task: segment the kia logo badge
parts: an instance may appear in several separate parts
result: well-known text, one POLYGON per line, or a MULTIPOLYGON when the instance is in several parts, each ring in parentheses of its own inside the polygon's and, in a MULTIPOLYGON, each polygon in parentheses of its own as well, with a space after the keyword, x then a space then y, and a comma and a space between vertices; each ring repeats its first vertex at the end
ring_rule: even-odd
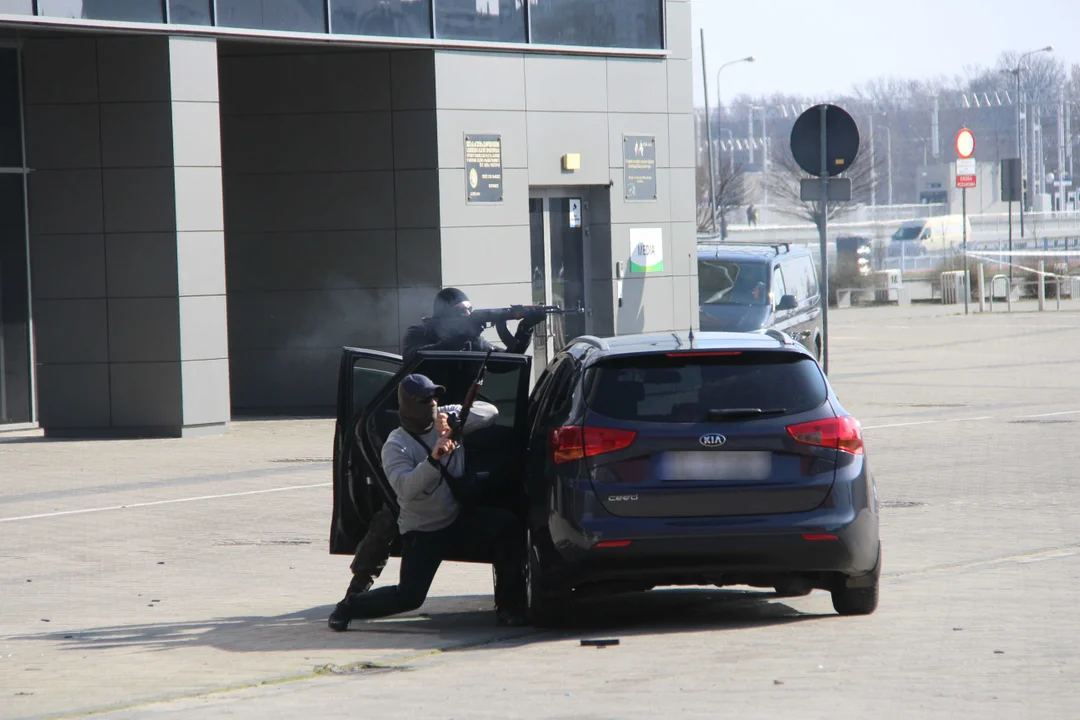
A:
POLYGON ((705 434, 699 440, 700 444, 709 448, 718 448, 726 443, 726 439, 723 435, 717 434, 705 434))

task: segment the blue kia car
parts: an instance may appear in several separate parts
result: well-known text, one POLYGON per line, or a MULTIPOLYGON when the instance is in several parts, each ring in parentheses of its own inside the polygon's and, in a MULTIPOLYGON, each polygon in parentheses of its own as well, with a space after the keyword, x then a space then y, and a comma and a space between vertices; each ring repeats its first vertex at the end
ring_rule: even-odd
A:
MULTIPOLYGON (((877 608, 881 560, 877 496, 858 421, 845 411, 812 353, 778 330, 759 333, 664 334, 575 339, 559 352, 530 391, 530 357, 503 353, 493 354, 480 397, 500 408, 497 425, 469 436, 467 457, 474 470, 498 474, 502 492, 490 500, 516 511, 524 524, 530 613, 535 625, 554 623, 576 599, 604 593, 643 591, 662 586, 741 585, 775 589, 779 596, 798 596, 819 588, 831 593, 834 610, 843 615, 870 614, 877 608)), ((371 515, 393 497, 378 462, 382 443, 396 424, 396 383, 403 375, 419 371, 448 388, 448 403, 461 401, 484 355, 464 352, 424 352, 405 365, 397 355, 346 348, 341 363, 338 419, 334 453, 334 508, 330 552, 352 555, 371 515)))

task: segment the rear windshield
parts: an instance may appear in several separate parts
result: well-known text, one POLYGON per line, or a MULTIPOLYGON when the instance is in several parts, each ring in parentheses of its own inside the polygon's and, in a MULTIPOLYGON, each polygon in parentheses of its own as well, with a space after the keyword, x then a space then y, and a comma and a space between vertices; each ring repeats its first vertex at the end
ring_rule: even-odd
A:
POLYGON ((663 423, 699 423, 717 419, 717 411, 753 409, 772 411, 771 417, 798 414, 821 406, 827 400, 827 388, 817 363, 803 355, 787 352, 757 352, 724 355, 677 358, 663 355, 616 358, 599 363, 588 370, 585 379, 585 403, 591 411, 616 419, 663 423))
POLYGON ((713 305, 768 305, 768 264, 760 261, 734 261, 715 258, 713 259, 699 259, 698 267, 699 281, 699 295, 702 304, 713 305))

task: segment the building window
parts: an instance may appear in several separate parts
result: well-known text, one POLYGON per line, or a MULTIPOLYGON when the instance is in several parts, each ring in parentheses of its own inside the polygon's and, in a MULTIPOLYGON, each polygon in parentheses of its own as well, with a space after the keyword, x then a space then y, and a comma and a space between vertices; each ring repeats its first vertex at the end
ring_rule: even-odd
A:
POLYGON ((529 0, 531 43, 543 44, 639 49, 663 49, 662 0, 593 0, 587 3, 576 0, 529 0))
POLYGON ((45 16, 100 20, 108 20, 153 23, 164 23, 163 4, 158 0, 38 0, 38 14, 45 16))
POLYGON ((326 32, 325 0, 217 0, 217 25, 225 27, 244 28, 277 31, 289 31, 315 33, 326 32))
POLYGON ((436 38, 445 39, 524 43, 527 39, 523 0, 434 0, 436 38))
POLYGON ((169 0, 169 22, 173 24, 194 25, 212 25, 211 5, 212 0, 169 0))
POLYGON ((401 37, 431 38, 431 19, 430 0, 333 0, 331 29, 334 34, 346 34, 401 37))
POLYGON ((0 13, 5 14, 33 14, 33 9, 32 0, 0 0, 0 13))

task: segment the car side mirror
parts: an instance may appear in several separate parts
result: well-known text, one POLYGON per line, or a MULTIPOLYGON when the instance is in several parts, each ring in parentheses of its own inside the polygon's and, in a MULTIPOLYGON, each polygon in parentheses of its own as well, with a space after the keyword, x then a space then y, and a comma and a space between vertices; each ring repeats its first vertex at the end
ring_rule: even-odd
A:
POLYGON ((777 310, 783 311, 796 309, 798 306, 798 301, 794 295, 787 294, 781 297, 779 304, 777 306, 777 310))

